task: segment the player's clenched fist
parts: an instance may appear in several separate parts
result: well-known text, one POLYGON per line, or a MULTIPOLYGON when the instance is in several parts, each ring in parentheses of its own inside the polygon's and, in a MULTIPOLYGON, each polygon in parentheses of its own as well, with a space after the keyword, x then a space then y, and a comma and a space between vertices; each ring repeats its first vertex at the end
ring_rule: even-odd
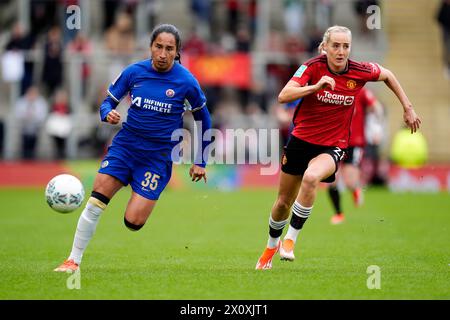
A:
POLYGON ((324 88, 330 87, 332 91, 335 87, 335 80, 332 78, 328 76, 322 76, 322 77, 316 84, 317 90, 326 89, 324 88))
POLYGON ((120 121, 121 117, 120 113, 115 110, 113 110, 109 113, 108 114, 106 118, 106 121, 111 124, 118 124, 120 121))
POLYGON ((192 181, 198 182, 199 181, 202 179, 204 179, 205 183, 207 182, 206 170, 202 167, 201 167, 194 164, 190 167, 189 174, 192 179, 192 181))

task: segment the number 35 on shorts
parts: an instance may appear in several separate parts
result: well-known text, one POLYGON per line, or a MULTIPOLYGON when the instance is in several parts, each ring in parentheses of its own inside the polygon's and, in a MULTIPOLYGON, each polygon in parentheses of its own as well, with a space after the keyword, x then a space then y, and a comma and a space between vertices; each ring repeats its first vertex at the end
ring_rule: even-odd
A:
POLYGON ((153 174, 150 172, 145 172, 144 177, 146 177, 142 181, 141 183, 142 187, 147 188, 147 187, 151 190, 156 190, 158 186, 158 180, 160 179, 160 175, 154 174, 153 174))

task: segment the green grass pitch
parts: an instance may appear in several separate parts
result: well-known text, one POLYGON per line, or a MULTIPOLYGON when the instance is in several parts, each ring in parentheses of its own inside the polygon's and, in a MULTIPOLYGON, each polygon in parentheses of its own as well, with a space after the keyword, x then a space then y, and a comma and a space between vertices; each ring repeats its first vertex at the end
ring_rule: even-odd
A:
MULTIPOLYGON (((85 253, 80 275, 81 289, 68 289, 66 283, 70 275, 51 271, 66 258, 70 250, 76 225, 81 209, 69 214, 60 214, 52 211, 45 202, 43 189, 4 189, 0 190, 1 215, 0 234, 0 299, 219 299, 223 300, 242 299, 450 299, 450 194, 393 194, 383 189, 368 189, 365 195, 366 204, 361 208, 354 208, 348 193, 344 194, 343 202, 347 218, 344 224, 335 227, 329 224, 331 206, 324 190, 320 190, 312 215, 299 236, 295 262, 285 262, 275 258, 272 270, 254 271, 255 264, 267 241, 269 212, 276 195, 276 190, 246 190, 223 192, 201 188, 165 191, 145 227, 138 232, 130 232, 123 224, 123 214, 130 192, 129 188, 120 191, 102 216, 95 235, 85 253), (372 265, 379 266, 381 271, 381 289, 367 289, 367 268, 372 265)), ((90 192, 92 178, 84 177, 86 192, 90 192)), ((95 172, 95 168, 80 166, 81 172, 95 172)))

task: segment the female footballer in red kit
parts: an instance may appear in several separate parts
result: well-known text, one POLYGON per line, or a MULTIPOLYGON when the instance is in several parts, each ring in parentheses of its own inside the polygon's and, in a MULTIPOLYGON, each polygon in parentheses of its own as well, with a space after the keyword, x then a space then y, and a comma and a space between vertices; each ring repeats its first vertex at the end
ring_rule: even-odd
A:
POLYGON ((367 81, 383 81, 395 93, 403 108, 403 120, 414 134, 422 122, 416 114, 410 101, 393 73, 374 62, 357 62, 349 59, 351 47, 351 32, 347 27, 333 26, 326 30, 319 48, 321 54, 303 63, 278 96, 279 103, 286 103, 303 97, 297 107, 293 117, 294 128, 285 149, 282 159, 278 196, 273 206, 269 220, 269 239, 266 247, 256 265, 256 269, 271 269, 273 256, 279 251, 282 260, 294 261, 294 247, 300 230, 311 213, 319 182, 334 182, 338 164, 343 158, 348 144, 355 97, 367 81), (288 222, 291 206, 292 214, 288 230, 283 240, 280 239, 283 229, 288 222))

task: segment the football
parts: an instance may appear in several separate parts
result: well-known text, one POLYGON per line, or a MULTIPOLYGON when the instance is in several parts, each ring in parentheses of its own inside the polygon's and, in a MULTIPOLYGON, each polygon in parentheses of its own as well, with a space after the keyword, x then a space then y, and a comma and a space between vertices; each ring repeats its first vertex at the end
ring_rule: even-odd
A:
POLYGON ((62 174, 56 176, 49 181, 47 185, 45 190, 45 194, 46 200, 49 206, 54 210, 61 213, 68 213, 73 211, 79 207, 82 203, 84 199, 84 189, 82 184, 79 179, 72 175, 66 174, 62 174))

